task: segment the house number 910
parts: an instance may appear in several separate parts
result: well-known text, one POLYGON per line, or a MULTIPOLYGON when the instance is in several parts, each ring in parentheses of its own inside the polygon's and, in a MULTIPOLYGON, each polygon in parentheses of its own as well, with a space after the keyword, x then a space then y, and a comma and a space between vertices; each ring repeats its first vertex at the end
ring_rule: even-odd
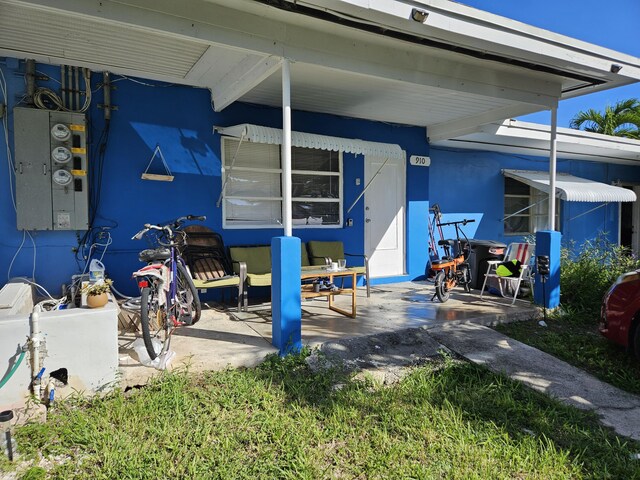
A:
POLYGON ((431 162, 430 157, 426 156, 423 156, 413 155, 411 156, 410 157, 410 164, 416 166, 429 167, 431 162))

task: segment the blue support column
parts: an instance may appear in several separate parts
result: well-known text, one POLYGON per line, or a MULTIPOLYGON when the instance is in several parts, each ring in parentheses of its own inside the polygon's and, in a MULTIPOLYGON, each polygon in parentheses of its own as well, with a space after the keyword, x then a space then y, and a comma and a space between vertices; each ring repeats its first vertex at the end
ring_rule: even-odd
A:
POLYGON ((550 273, 544 285, 544 298, 543 295, 543 286, 541 277, 536 272, 534 294, 535 303, 550 309, 558 306, 560 302, 560 263, 561 233, 556 231, 538 231, 536 234, 536 246, 535 255, 546 255, 549 257, 550 269, 550 273))
POLYGON ((299 238, 293 237, 274 237, 271 242, 272 274, 272 342, 275 347, 279 348, 281 355, 297 352, 302 348, 301 335, 301 242, 299 238))

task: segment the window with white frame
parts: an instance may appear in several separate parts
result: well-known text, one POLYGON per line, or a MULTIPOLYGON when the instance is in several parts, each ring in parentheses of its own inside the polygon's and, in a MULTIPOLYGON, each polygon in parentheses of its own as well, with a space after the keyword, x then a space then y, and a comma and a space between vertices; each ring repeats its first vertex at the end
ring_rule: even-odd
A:
MULTIPOLYGON (((231 138, 223 138, 222 150, 223 162, 223 184, 226 178, 223 207, 223 228, 278 228, 282 226, 283 211, 281 149, 280 145, 274 145, 249 142, 242 142, 238 150, 239 141, 231 138)), ((317 227, 338 227, 342 225, 342 154, 338 152, 306 148, 292 147, 292 214, 294 228, 317 227)))
MULTIPOLYGON (((547 222, 548 218, 548 194, 509 177, 505 177, 504 222, 504 235, 519 236, 532 234, 539 230, 543 230, 548 228, 547 222)), ((556 226, 558 223, 560 208, 560 202, 556 201, 556 226)))

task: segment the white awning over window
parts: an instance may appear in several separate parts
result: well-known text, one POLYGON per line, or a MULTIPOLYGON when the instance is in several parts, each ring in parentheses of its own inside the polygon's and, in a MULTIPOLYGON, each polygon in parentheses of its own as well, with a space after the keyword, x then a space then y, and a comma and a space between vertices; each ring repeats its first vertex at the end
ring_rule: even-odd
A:
MULTIPOLYGON (((556 180, 556 196, 565 201, 588 202, 636 202, 636 194, 631 190, 562 173, 557 173, 556 180)), ((515 179, 532 187, 548 194, 550 190, 549 183, 549 173, 540 171, 512 170, 503 169, 502 172, 504 176, 515 179)))
MULTIPOLYGON (((404 158, 401 147, 396 144, 392 144, 329 136, 293 131, 292 136, 292 146, 324 150, 339 151, 355 154, 368 155, 385 158, 404 158)), ((239 138, 243 137, 244 141, 269 144, 282 144, 282 130, 278 129, 251 124, 240 124, 235 126, 223 127, 214 127, 214 130, 223 135, 231 136, 239 138)))

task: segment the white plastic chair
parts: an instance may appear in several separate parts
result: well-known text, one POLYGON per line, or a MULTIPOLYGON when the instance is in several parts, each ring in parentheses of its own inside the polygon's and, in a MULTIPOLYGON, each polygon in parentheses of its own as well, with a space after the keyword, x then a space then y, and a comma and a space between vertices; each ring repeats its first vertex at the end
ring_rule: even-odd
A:
POLYGON ((532 285, 531 278, 530 262, 534 252, 534 245, 527 243, 511 243, 507 248, 503 260, 489 260, 480 296, 482 300, 488 278, 497 278, 500 286, 501 293, 504 297, 503 288, 503 281, 509 281, 514 288, 513 291, 514 293, 511 305, 514 304, 522 282, 525 281, 532 285), (496 272, 499 263, 516 260, 521 261, 521 267, 519 275, 510 277, 499 276, 496 272))

